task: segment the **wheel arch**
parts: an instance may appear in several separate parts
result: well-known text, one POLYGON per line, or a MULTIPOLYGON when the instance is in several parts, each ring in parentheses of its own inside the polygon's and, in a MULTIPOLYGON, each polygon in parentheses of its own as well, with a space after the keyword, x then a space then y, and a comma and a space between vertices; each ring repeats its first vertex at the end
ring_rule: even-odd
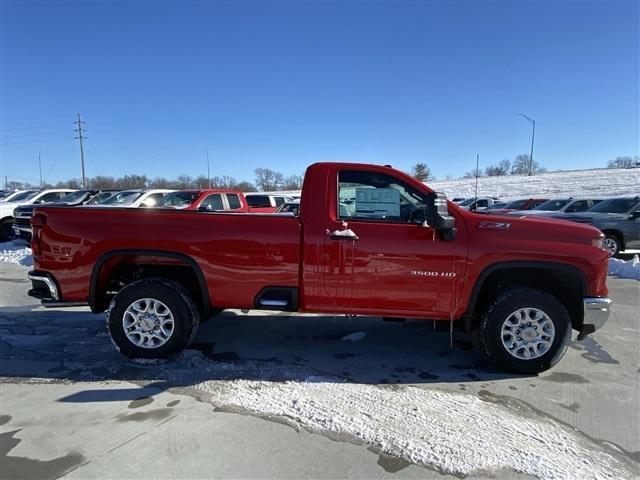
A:
POLYGON ((208 316, 211 310, 209 291, 204 274, 195 259, 186 254, 162 250, 150 249, 121 249, 110 251, 102 254, 94 264, 91 275, 88 302, 91 309, 95 314, 105 310, 107 306, 104 301, 105 292, 101 292, 101 286, 100 277, 103 269, 109 260, 130 257, 142 256, 152 258, 169 259, 181 263, 188 267, 195 279, 196 286, 196 300, 204 315, 208 316))
POLYGON ((486 267, 479 275, 473 287, 468 304, 467 309, 462 318, 464 327, 467 330, 471 328, 478 315, 495 294, 499 292, 504 280, 507 284, 513 279, 512 286, 527 286, 540 289, 553 295, 564 304, 570 314, 573 328, 579 330, 582 326, 584 314, 582 302, 582 298, 587 295, 588 285, 585 273, 576 266, 558 262, 536 261, 507 261, 492 264, 486 267))

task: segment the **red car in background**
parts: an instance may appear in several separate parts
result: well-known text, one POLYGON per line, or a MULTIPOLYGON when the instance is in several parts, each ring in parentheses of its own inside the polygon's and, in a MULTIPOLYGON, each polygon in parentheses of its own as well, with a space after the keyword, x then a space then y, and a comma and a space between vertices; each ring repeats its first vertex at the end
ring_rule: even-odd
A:
POLYGON ((529 198, 527 199, 521 199, 512 201, 508 203, 501 208, 495 209, 490 209, 490 214, 506 214, 512 211, 530 210, 539 205, 549 200, 545 198, 529 198))
POLYGON ((161 208, 171 208, 188 210, 209 211, 249 212, 249 207, 243 192, 217 189, 206 190, 184 190, 172 192, 168 194, 159 201, 156 207, 161 208))

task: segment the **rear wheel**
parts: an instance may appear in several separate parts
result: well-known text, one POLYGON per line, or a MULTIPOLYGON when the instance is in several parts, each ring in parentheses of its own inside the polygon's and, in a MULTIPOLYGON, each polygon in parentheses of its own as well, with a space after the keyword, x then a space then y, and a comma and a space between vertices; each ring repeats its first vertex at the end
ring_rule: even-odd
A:
POLYGON ((13 227, 13 222, 10 218, 3 220, 0 224, 0 241, 9 241, 14 240, 16 236, 13 227))
POLYGON ((523 287, 511 289, 499 295, 483 315, 480 330, 481 344, 486 355, 503 369, 511 372, 527 374, 540 373, 552 367, 564 356, 571 338, 571 321, 566 309, 555 297, 541 290, 523 287))
POLYGON ((198 309, 189 292, 181 285, 175 282, 163 279, 143 279, 126 286, 115 296, 107 313, 108 328, 114 343, 123 355, 133 358, 165 358, 178 353, 187 347, 197 332, 199 321, 198 309))

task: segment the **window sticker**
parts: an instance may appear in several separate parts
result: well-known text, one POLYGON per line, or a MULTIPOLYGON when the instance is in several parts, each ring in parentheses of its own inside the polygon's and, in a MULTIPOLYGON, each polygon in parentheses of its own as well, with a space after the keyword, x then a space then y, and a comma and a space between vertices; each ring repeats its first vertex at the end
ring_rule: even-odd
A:
POLYGON ((400 192, 393 188, 363 188, 357 187, 356 194, 355 217, 382 218, 398 218, 400 215, 400 192))

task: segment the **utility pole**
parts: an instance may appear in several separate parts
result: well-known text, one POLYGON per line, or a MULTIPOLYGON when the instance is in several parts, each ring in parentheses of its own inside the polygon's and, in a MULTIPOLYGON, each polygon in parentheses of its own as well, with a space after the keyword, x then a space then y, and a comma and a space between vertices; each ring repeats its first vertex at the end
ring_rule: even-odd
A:
POLYGON ((88 138, 82 134, 87 130, 83 130, 83 125, 86 122, 81 121, 80 112, 77 115, 77 121, 73 123, 77 125, 77 129, 73 130, 79 134, 74 138, 79 139, 80 149, 81 162, 82 176, 82 181, 83 189, 86 189, 85 165, 84 162, 84 153, 83 140, 88 138))
POLYGON ((475 197, 473 205, 473 211, 477 211, 478 190, 478 186, 479 166, 479 154, 477 154, 476 157, 475 181, 475 197))
POLYGON ((208 184, 208 188, 211 189, 210 169, 209 156, 209 152, 208 148, 206 152, 207 162, 207 174, 208 184))
POLYGON ((40 187, 42 190, 43 186, 42 170, 41 159, 41 149, 39 149, 38 158, 39 169, 40 181, 40 187))
POLYGON ((535 130, 535 124, 536 124, 535 120, 524 114, 520 113, 516 115, 521 116, 531 123, 532 125, 532 133, 531 144, 529 164, 529 170, 528 175, 530 176, 532 175, 533 157, 534 144, 535 130))

